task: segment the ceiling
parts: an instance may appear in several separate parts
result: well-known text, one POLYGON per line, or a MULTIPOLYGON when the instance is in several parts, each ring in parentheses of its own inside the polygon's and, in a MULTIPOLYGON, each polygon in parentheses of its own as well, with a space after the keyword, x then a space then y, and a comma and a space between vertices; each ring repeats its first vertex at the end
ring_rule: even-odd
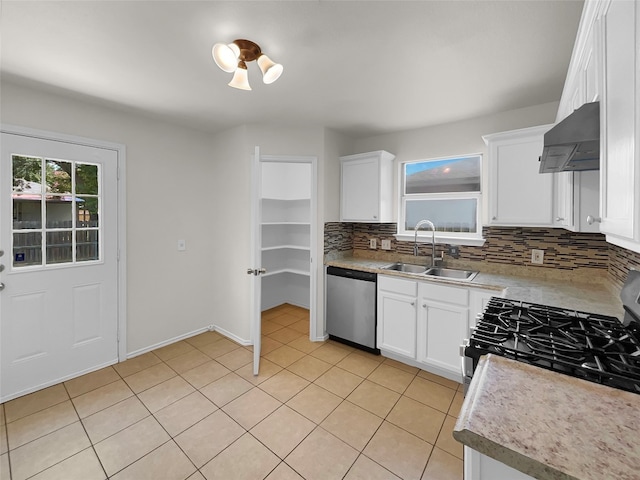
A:
POLYGON ((560 100, 583 3, 571 0, 377 1, 45 1, 1 0, 1 81, 24 83, 93 101, 156 116, 205 131, 215 132, 242 124, 265 123, 280 125, 326 126, 356 138, 444 123, 560 100), (249 64, 250 93, 226 86, 233 76, 220 70, 212 60, 211 47, 216 42, 228 43, 239 37, 257 42, 274 61, 284 64, 284 73, 274 84, 264 85, 255 61, 249 64))

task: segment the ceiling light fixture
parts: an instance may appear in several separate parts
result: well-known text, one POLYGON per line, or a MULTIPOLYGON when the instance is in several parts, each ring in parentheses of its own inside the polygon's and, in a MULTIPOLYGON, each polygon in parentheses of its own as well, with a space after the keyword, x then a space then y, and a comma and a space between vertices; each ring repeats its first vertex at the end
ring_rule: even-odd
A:
POLYGON ((246 90, 251 90, 248 80, 247 63, 256 60, 263 76, 263 83, 270 84, 279 78, 283 71, 283 66, 272 61, 267 55, 263 54, 260 47, 255 43, 251 41, 243 39, 236 39, 230 44, 224 44, 218 43, 213 46, 212 51, 212 55, 216 64, 224 71, 229 73, 234 72, 234 76, 228 85, 234 88, 246 90))

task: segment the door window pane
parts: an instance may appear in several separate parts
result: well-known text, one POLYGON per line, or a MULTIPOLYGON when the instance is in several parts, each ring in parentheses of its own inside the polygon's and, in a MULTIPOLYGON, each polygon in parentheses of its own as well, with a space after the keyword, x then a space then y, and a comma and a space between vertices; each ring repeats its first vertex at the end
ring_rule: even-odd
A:
POLYGON ((35 198, 29 194, 13 194, 13 230, 30 229, 40 229, 42 225, 41 215, 42 217, 40 195, 35 198))
POLYGON ((73 163, 59 160, 46 160, 46 193, 61 193, 72 194, 71 175, 72 164, 73 163))
POLYGON ((76 209, 77 214, 76 219, 78 228, 95 227, 99 227, 99 199, 96 197, 90 197, 85 196, 77 198, 76 209))
POLYGON ((76 194, 83 194, 98 195, 98 165, 76 163, 76 194))
POLYGON ((73 228, 72 220, 73 218, 71 196, 58 196, 46 195, 46 228, 73 228))
POLYGON ((405 194, 418 194, 464 192, 480 192, 481 182, 481 156, 469 156, 467 157, 426 161, 405 164, 405 194))
POLYGON ((99 236, 97 230, 78 230, 76 233, 76 261, 82 261, 99 260, 99 236))
POLYGON ((72 239, 73 235, 71 230, 64 231, 48 232, 46 234, 46 264, 68 263, 73 261, 72 252, 72 239))
POLYGON ((29 232, 27 233, 13 233, 13 267, 21 267, 42 264, 42 232, 29 232))
POLYGON ((42 162, 42 158, 13 155, 12 160, 13 187, 12 191, 16 193, 35 194, 40 195, 41 191, 42 162))
POLYGON ((418 222, 422 219, 428 219, 433 222, 438 232, 477 232, 478 227, 477 222, 477 213, 478 199, 460 199, 406 200, 405 230, 413 230, 418 222))

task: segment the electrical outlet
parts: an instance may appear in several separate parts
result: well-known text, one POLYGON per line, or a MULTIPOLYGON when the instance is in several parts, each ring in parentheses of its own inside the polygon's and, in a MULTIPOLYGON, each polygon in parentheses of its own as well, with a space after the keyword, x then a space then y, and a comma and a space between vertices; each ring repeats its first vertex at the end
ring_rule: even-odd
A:
POLYGON ((369 248, 372 249, 376 249, 377 247, 377 239, 373 238, 370 239, 369 248))
POLYGON ((544 250, 536 249, 532 249, 531 258, 531 262, 534 264, 543 264, 544 262, 544 250))
POLYGON ((387 239, 383 239, 382 241, 381 239, 381 248, 384 250, 391 250, 391 240, 387 239))

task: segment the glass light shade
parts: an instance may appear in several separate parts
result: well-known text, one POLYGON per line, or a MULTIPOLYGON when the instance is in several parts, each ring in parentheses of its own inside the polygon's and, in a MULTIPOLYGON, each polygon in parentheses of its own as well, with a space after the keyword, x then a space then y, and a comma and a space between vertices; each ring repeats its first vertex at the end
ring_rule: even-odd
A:
POLYGON ((242 67, 238 66, 231 81, 227 84, 232 87, 243 90, 252 90, 249 84, 248 79, 248 74, 247 69, 242 67))
POLYGON ((224 71, 230 73, 236 69, 238 60, 240 53, 238 46, 232 43, 227 45, 227 44, 218 43, 213 46, 212 51, 212 55, 216 64, 224 71))
POLYGON ((263 82, 266 84, 270 84, 279 78, 283 71, 283 66, 274 62, 266 55, 262 54, 257 60, 258 65, 263 75, 263 82))

